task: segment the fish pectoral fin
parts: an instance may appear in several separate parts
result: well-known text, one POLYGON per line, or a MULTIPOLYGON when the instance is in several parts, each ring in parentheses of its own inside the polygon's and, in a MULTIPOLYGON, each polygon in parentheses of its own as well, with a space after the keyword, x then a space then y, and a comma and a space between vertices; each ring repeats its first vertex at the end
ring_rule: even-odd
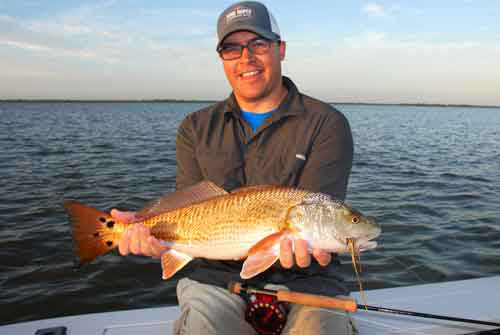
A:
POLYGON ((273 254, 272 253, 264 254, 259 253, 259 254, 248 256, 243 265, 240 275, 242 279, 248 279, 253 277, 262 272, 263 272, 273 265, 279 257, 279 245, 277 253, 273 254))
POLYGON ((171 249, 162 254, 161 258, 162 272, 163 270, 162 277, 165 280, 170 278, 187 264, 194 258, 188 255, 173 249, 171 249))
POLYGON ((278 260, 280 253, 280 242, 283 236, 283 232, 279 232, 268 236, 257 243, 249 251, 248 256, 243 265, 240 275, 242 279, 249 279, 262 272, 263 272, 273 265, 278 260))

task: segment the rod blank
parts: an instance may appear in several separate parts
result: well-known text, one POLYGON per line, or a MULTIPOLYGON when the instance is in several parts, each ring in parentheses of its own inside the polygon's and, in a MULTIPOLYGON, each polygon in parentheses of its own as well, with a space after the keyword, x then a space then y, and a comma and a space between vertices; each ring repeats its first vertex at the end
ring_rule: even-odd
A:
POLYGON ((416 312, 411 311, 394 309, 382 307, 365 305, 358 305, 358 308, 365 308, 369 310, 378 312, 394 314, 412 316, 425 318, 429 318, 460 322, 466 323, 470 323, 486 325, 500 327, 500 323, 470 319, 439 315, 426 313, 416 312))

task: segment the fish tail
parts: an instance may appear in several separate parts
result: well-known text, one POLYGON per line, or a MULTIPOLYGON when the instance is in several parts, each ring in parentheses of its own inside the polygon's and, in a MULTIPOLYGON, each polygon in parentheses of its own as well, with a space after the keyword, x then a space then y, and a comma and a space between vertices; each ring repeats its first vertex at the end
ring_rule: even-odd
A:
POLYGON ((91 262, 97 257, 111 251, 116 248, 121 237, 125 230, 125 225, 111 217, 109 214, 87 206, 75 201, 67 201, 64 205, 69 214, 72 225, 74 246, 76 254, 80 261, 79 265, 91 262))

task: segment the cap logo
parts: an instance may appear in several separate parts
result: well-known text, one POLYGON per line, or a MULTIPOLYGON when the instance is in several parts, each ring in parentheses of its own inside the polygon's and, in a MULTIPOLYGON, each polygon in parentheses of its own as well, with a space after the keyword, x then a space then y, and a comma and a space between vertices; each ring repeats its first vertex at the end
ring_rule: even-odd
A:
POLYGON ((244 17, 248 17, 252 16, 252 9, 245 7, 237 7, 232 11, 226 14, 226 23, 228 23, 233 20, 236 19, 244 17))

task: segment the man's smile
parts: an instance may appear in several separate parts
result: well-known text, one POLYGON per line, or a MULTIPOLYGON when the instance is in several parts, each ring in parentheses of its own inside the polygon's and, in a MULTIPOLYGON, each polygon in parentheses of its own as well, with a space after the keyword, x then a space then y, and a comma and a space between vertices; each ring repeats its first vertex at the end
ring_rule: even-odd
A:
POLYGON ((239 75, 242 78, 247 78, 249 79, 254 77, 262 73, 262 71, 260 70, 251 70, 253 71, 248 71, 244 72, 239 75))

